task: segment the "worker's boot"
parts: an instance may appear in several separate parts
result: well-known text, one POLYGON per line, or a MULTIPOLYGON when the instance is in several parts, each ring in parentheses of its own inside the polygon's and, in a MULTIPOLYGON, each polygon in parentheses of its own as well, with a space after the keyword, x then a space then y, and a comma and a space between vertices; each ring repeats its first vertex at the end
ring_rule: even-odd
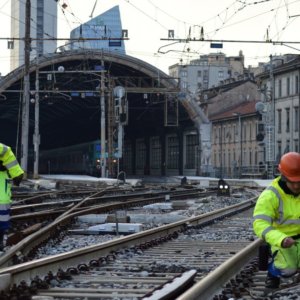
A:
POLYGON ((280 282, 280 278, 274 276, 269 273, 268 273, 266 278, 265 283, 266 288, 269 288, 274 289, 279 288, 280 282))

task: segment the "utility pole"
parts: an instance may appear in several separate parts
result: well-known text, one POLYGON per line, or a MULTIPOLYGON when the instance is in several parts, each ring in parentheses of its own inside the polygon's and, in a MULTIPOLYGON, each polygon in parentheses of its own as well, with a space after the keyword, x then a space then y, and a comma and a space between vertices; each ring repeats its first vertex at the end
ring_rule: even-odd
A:
POLYGON ((107 145, 108 159, 107 163, 108 167, 108 171, 110 176, 114 175, 114 157, 113 140, 114 120, 114 108, 113 103, 114 105, 114 100, 111 90, 112 92, 112 82, 108 75, 109 93, 108 97, 107 114, 107 145))
POLYGON ((21 166, 25 172, 25 176, 27 176, 28 166, 28 147, 29 125, 29 98, 30 84, 29 77, 30 55, 31 42, 30 33, 30 27, 31 9, 31 5, 30 0, 26 0, 25 19, 25 45, 24 49, 25 55, 24 80, 24 87, 22 107, 22 121, 21 152, 21 166))
POLYGON ((36 50, 36 73, 35 90, 36 88, 35 95, 35 123, 33 139, 34 149, 34 162, 33 179, 37 179, 39 175, 39 147, 40 143, 39 124, 39 65, 38 67, 39 62, 38 60, 40 52, 38 47, 36 50))
POLYGON ((267 107, 267 112, 265 117, 266 137, 266 156, 267 170, 268 178, 273 178, 274 176, 275 149, 275 100, 274 85, 273 68, 273 64, 272 55, 270 55, 270 77, 269 94, 268 92, 266 93, 267 107))
MULTIPOLYGON (((105 111, 105 77, 104 72, 101 73, 100 88, 100 98, 101 118, 100 122, 101 128, 101 177, 104 178, 106 177, 106 129, 105 122, 106 124, 105 111)), ((104 70, 104 62, 102 59, 101 64, 104 70)))

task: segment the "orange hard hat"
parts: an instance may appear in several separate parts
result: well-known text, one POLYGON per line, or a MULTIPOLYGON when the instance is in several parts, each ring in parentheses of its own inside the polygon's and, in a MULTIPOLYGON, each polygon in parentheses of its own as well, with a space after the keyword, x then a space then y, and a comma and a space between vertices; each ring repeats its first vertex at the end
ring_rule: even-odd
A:
POLYGON ((300 182, 300 154, 296 152, 288 152, 282 156, 280 162, 278 166, 280 173, 290 181, 293 182, 300 182))

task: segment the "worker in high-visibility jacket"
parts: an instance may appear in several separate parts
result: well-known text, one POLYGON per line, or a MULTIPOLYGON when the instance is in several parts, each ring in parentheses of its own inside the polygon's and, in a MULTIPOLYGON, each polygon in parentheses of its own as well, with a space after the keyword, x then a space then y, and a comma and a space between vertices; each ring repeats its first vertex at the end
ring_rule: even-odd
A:
POLYGON ((274 179, 268 187, 262 192, 257 201, 254 209, 253 218, 254 216, 253 228, 257 236, 264 240, 271 246, 272 258, 268 265, 268 272, 266 280, 266 287, 271 288, 277 288, 280 284, 280 277, 288 277, 293 275, 300 270, 300 154, 296 152, 290 152, 283 155, 278 166, 280 176, 274 179))
POLYGON ((24 173, 15 156, 13 152, 10 147, 4 144, 0 143, 0 251, 3 251, 4 243, 4 236, 7 230, 10 226, 10 218, 11 196, 11 185, 13 181, 13 184, 18 186, 22 180, 24 173))

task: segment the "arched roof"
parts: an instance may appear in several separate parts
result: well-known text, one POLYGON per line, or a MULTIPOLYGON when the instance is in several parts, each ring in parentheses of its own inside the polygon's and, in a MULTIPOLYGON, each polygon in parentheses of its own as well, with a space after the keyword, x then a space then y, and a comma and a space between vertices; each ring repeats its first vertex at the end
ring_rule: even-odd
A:
MULTIPOLYGON (((100 133, 100 94, 102 89, 107 97, 111 93, 114 87, 120 85, 125 87, 129 104, 130 121, 128 127, 136 131, 150 130, 155 126, 163 126, 164 116, 163 112, 165 97, 176 97, 179 91, 178 86, 178 81, 151 65, 133 57, 112 52, 84 50, 76 50, 45 55, 31 62, 29 69, 30 75, 30 92, 31 102, 35 98, 36 84, 36 72, 38 68, 38 75, 40 114, 39 120, 41 137, 41 148, 49 148, 98 138, 100 133)), ((0 132, 0 141, 15 145, 20 138, 21 111, 23 95, 24 66, 21 66, 10 73, 0 81, 0 126, 7 129, 0 132)), ((30 140, 33 133, 35 121, 34 110, 34 103, 30 103, 30 140)))

